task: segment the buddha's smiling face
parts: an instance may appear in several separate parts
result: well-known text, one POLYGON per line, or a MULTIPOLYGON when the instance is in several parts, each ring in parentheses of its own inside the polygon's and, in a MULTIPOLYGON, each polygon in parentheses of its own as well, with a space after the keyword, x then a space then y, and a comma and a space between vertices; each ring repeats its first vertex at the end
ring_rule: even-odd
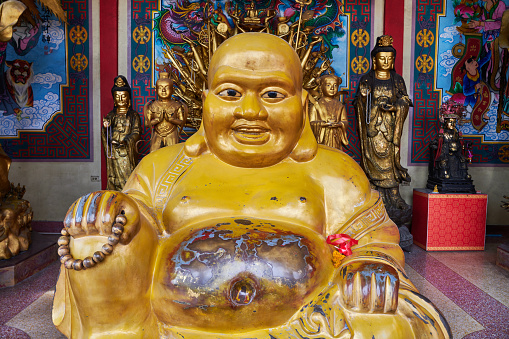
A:
POLYGON ((209 91, 204 93, 203 122, 208 146, 217 157, 231 165, 243 167, 264 167, 278 163, 290 154, 301 136, 304 123, 302 81, 302 73, 299 60, 293 49, 283 40, 268 34, 242 34, 224 43, 215 53, 209 68, 209 91))

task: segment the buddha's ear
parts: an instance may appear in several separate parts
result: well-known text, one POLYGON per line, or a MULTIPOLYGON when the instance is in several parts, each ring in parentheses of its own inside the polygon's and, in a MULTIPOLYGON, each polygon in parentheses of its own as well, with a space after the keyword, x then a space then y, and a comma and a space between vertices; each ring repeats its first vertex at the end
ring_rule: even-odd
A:
POLYGON ((302 89, 302 94, 301 96, 303 109, 305 114, 307 114, 307 108, 309 99, 308 98, 309 94, 306 89, 302 89))
POLYGON ((190 157, 196 157, 202 154, 208 150, 208 147, 205 138, 205 134, 203 125, 203 121, 198 131, 189 138, 185 143, 184 150, 186 155, 190 157))
POLYGON ((300 138, 289 157, 298 162, 303 162, 311 160, 317 154, 318 145, 310 125, 308 111, 308 92, 303 89, 302 92, 304 123, 303 130, 300 138))
MULTIPOLYGON (((202 154, 208 150, 208 146, 205 137, 205 133, 204 131, 203 120, 197 132, 190 137, 185 143, 184 150, 187 156, 196 157, 202 154)), ((203 90, 202 95, 202 108, 209 91, 207 90, 203 90)))

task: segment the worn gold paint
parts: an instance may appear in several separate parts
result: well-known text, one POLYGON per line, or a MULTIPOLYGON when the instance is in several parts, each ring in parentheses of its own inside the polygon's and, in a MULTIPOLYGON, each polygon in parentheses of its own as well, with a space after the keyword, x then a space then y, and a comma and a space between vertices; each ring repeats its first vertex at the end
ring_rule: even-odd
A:
MULTIPOLYGON (((128 235, 103 262, 90 269, 77 272, 63 268, 57 284, 52 320, 62 332, 72 338, 122 338, 126 337, 167 338, 351 338, 448 338, 448 328, 433 305, 421 298, 404 273, 404 256, 398 245, 398 232, 359 166, 343 152, 317 145, 305 114, 306 94, 302 89, 300 62, 292 48, 280 39, 267 34, 246 33, 232 38, 219 47, 210 64, 209 89, 205 94, 203 127, 185 143, 163 148, 146 156, 137 167, 123 191, 113 198, 116 203, 97 210, 96 225, 106 235, 114 217, 123 209, 127 221, 123 235, 128 235), (326 236, 336 233, 347 233, 360 242, 337 270, 333 268, 332 247, 326 244, 326 236)), ((73 257, 77 259, 89 256, 104 242, 104 236, 79 236, 81 228, 72 222, 77 216, 73 208, 66 220, 72 238, 70 246, 73 257)), ((109 199, 111 192, 103 192, 99 200, 109 199)))

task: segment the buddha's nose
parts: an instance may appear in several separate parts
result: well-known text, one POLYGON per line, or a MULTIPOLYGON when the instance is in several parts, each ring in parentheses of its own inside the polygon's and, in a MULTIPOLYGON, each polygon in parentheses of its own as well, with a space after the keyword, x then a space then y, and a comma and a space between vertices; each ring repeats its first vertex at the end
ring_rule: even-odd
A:
POLYGON ((234 114, 236 118, 243 118, 247 120, 264 120, 268 117, 268 113, 257 94, 253 93, 246 93, 244 97, 240 103, 240 107, 236 110, 235 110, 234 114))

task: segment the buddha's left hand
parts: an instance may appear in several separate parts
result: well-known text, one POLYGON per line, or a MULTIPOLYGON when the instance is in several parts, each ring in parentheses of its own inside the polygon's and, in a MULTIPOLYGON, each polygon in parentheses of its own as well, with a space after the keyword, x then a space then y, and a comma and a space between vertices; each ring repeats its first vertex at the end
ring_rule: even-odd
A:
POLYGON ((395 314, 397 307, 399 284, 399 278, 396 269, 389 265, 379 262, 359 261, 349 263, 340 268, 339 277, 340 277, 339 286, 342 293, 342 298, 343 304, 347 310, 362 313, 395 314))

